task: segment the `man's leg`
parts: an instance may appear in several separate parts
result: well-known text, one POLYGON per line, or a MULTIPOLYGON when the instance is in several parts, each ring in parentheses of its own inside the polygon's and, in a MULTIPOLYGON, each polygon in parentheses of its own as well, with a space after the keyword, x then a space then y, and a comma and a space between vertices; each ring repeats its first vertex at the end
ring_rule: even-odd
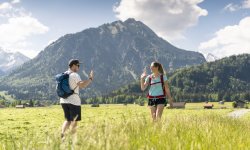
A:
POLYGON ((69 122, 70 118, 69 104, 61 104, 62 108, 63 108, 65 120, 62 126, 61 137, 63 138, 67 129, 68 129, 70 125, 70 120, 69 122))
POLYGON ((77 129, 77 121, 71 121, 71 133, 74 134, 76 133, 77 129))
POLYGON ((71 105, 71 112, 72 116, 71 116, 73 121, 71 121, 71 133, 74 134, 77 132, 77 122, 81 120, 81 106, 79 106, 71 105))
POLYGON ((71 131, 73 144, 76 144, 77 142, 77 121, 71 121, 71 131))
POLYGON ((64 121, 63 125, 62 126, 62 130, 61 137, 63 138, 67 129, 68 129, 71 123, 70 121, 64 121))

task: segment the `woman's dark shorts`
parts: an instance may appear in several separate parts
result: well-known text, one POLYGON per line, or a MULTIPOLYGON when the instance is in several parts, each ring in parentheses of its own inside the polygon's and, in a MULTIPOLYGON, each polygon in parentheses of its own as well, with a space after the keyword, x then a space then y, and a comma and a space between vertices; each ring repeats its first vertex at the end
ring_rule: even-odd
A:
POLYGON ((156 98, 154 99, 148 99, 148 106, 155 106, 155 107, 160 104, 163 104, 165 107, 167 104, 166 98, 156 98))
POLYGON ((81 119, 81 106, 78 106, 70 104, 61 104, 64 112, 65 119, 68 121, 80 121, 81 119))

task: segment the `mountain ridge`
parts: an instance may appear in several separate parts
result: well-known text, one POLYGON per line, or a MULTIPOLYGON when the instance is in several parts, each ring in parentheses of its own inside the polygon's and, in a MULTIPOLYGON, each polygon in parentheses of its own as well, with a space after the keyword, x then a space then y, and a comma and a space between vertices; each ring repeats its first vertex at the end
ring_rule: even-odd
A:
POLYGON ((0 49, 0 61, 1 59, 0 66, 0 70, 5 74, 6 74, 10 72, 16 68, 29 60, 31 59, 19 52, 11 53, 13 52, 7 52, 1 48, 0 49))
POLYGON ((133 19, 129 19, 123 22, 121 21, 116 21, 112 23, 103 24, 97 28, 89 28, 77 33, 64 35, 41 51, 38 56, 31 60, 12 72, 8 77, 4 78, 3 83, 0 83, 0 90, 7 90, 17 98, 22 99, 28 98, 33 99, 50 99, 54 100, 58 98, 55 94, 55 87, 54 76, 59 73, 67 70, 68 62, 71 58, 76 58, 83 62, 80 74, 82 79, 87 79, 86 75, 92 68, 95 72, 95 79, 92 85, 81 93, 80 97, 89 97, 104 94, 131 82, 137 80, 142 71, 145 66, 149 66, 151 62, 156 60, 161 62, 168 70, 200 64, 206 61, 205 60, 204 56, 198 52, 186 51, 175 47, 168 42, 159 37, 149 28, 141 22, 133 19))

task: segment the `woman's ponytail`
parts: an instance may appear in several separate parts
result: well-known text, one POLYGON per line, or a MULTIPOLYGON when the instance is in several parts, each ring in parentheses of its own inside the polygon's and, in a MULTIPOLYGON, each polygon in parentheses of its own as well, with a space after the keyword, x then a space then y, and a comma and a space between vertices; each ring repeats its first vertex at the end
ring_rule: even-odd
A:
POLYGON ((158 69, 161 74, 165 74, 165 72, 163 68, 162 64, 159 64, 159 69, 158 69))

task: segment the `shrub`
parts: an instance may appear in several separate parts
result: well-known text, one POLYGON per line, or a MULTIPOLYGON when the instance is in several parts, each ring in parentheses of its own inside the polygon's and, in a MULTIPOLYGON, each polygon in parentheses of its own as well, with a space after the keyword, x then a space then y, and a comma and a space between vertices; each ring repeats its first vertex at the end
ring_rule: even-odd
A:
POLYGON ((232 106, 234 108, 238 107, 237 106, 237 102, 235 101, 233 101, 232 106))

